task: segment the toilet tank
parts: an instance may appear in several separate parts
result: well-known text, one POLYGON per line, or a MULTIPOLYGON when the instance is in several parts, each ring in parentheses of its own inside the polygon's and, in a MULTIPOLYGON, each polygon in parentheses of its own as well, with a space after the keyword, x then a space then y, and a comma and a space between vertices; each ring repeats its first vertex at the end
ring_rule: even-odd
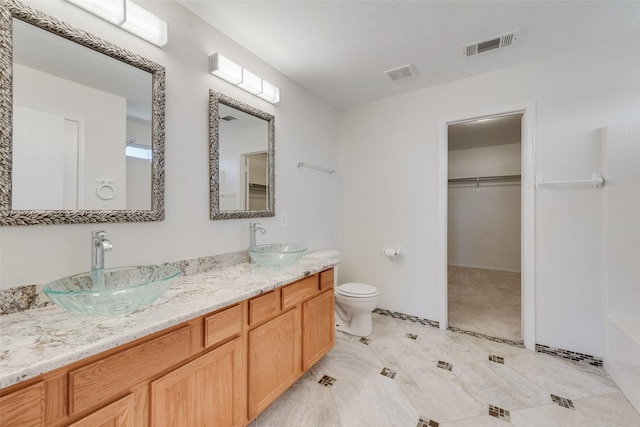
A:
MULTIPOLYGON (((337 250, 329 249, 326 249, 307 253, 304 257, 317 258, 327 258, 336 260, 340 260, 340 254, 337 250)), ((337 264, 334 268, 334 286, 338 286, 338 267, 337 264)))

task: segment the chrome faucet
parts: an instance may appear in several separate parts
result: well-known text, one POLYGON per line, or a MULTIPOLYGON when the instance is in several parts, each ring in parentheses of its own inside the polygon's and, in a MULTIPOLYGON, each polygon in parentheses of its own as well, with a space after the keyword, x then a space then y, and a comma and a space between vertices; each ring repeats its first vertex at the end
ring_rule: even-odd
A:
POLYGON ((260 223, 249 223, 250 227, 250 231, 249 235, 250 241, 250 246, 255 246, 256 244, 256 231, 260 231, 261 234, 266 234, 267 232, 264 228, 260 226, 260 223))
POLYGON ((93 231, 92 234, 92 270, 100 269, 104 269, 104 252, 107 252, 113 249, 113 244, 105 237, 106 235, 105 231, 93 231))

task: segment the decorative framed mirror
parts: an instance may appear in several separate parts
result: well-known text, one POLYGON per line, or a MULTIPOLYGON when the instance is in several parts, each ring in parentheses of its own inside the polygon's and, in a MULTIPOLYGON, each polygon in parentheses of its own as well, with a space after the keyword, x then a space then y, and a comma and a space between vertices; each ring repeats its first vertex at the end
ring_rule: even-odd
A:
POLYGON ((17 225, 159 221, 164 219, 165 70, 162 66, 13 0, 4 0, 0 9, 0 226, 17 225))
POLYGON ((209 95, 210 191, 210 218, 214 220, 223 219, 269 217, 275 216, 275 129, 274 116, 214 91, 210 90, 209 95))

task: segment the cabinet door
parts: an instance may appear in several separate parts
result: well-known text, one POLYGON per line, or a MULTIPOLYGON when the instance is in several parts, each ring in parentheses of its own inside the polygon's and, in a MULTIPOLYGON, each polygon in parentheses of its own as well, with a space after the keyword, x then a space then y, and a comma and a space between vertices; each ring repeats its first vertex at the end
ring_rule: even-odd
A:
POLYGON ((17 426, 36 427, 45 425, 44 382, 40 382, 26 388, 7 395, 0 398, 0 426, 17 426))
POLYGON ((134 415, 134 397, 132 393, 126 396, 80 420, 70 425, 69 427, 134 427, 133 419, 134 415))
POLYGON ((253 418, 264 409, 292 384, 301 374, 301 344, 300 309, 297 307, 248 332, 249 334, 249 419, 253 418))
POLYGON ((239 426, 241 414, 240 407, 242 400, 242 343, 241 338, 236 338, 151 383, 151 425, 155 427, 173 427, 177 426, 192 427, 226 427, 239 426))
POLYGON ((303 370, 306 371, 328 352, 334 346, 334 294, 332 289, 304 303, 302 307, 302 328, 303 346, 302 350, 303 364, 303 370))

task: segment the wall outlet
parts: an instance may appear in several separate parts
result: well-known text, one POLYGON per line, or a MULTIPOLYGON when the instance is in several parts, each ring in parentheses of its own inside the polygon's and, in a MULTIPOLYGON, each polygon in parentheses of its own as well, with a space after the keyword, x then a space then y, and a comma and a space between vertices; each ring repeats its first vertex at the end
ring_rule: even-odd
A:
POLYGON ((287 227, 288 223, 288 221, 287 212, 283 211, 280 214, 280 226, 283 227, 287 227))

